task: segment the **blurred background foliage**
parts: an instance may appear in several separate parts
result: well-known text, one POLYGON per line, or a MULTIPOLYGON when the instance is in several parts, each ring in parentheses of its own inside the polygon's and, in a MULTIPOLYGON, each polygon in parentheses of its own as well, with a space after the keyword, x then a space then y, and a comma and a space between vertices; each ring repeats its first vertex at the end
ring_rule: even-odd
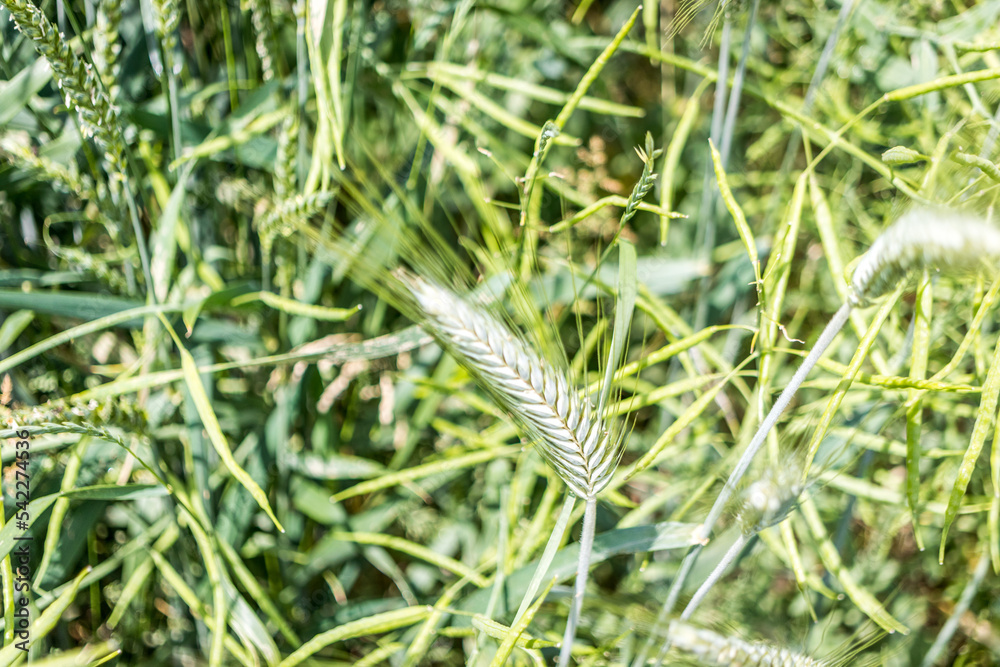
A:
MULTIPOLYGON (((580 100, 572 97, 592 65, 637 8, 635 2, 163 0, 2 0, 0 50, 0 362, 4 427, 31 432, 32 658, 40 664, 323 664, 487 664, 504 638, 566 490, 460 367, 383 297, 385 273, 399 262, 462 287, 504 278, 520 281, 542 318, 510 311, 527 336, 566 361, 581 384, 599 370, 610 328, 615 267, 600 265, 619 235, 639 248, 640 297, 628 360, 659 359, 621 382, 630 433, 622 466, 627 471, 658 442, 656 462, 626 482, 620 474, 602 497, 594 568, 574 654, 582 664, 630 664, 648 640, 659 646, 665 630, 654 623, 683 553, 654 550, 661 521, 699 521, 738 449, 844 296, 845 268, 912 199, 954 204, 972 191, 981 215, 991 215, 997 177, 999 2, 806 2, 648 5, 580 100), (654 164, 660 178, 630 221, 621 226, 622 208, 645 166, 635 152, 649 132, 663 153, 654 164), (710 135, 750 234, 741 236, 714 176, 710 135), (559 133, 537 154, 542 127, 571 109, 559 133), (882 155, 897 145, 916 152, 900 162, 882 155), (378 242, 385 233, 408 236, 401 248, 378 242), (591 271, 596 289, 576 290, 591 271)), ((937 664, 990 665, 999 660, 1000 452, 993 433, 997 282, 987 274, 951 280, 926 275, 887 312, 873 339, 860 343, 876 311, 860 310, 780 425, 762 465, 793 466, 812 438, 820 450, 803 510, 761 536, 695 617, 702 626, 823 656, 838 656, 878 625, 906 627, 863 651, 873 664, 920 664, 945 628, 937 664), (859 347, 871 350, 852 385, 847 365, 859 347), (958 514, 946 537, 942 533, 950 503, 958 514), (955 491, 964 460, 968 486, 955 491)), ((26 659, 12 642, 15 440, 3 441, 5 527, 0 532, 5 615, 3 665, 26 659)), ((568 609, 573 552, 556 556, 561 577, 527 629, 534 638, 558 642, 568 609)), ((690 579, 688 595, 727 548, 729 533, 719 532, 690 579)), ((556 650, 544 642, 514 650, 513 664, 551 662, 556 650)))

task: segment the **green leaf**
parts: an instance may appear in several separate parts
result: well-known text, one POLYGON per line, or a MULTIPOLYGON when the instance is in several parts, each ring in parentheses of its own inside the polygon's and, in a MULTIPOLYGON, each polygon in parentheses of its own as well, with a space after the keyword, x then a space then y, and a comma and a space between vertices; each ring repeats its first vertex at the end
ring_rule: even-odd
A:
POLYGON ((605 370, 604 379, 599 395, 597 415, 603 418, 612 386, 612 379, 626 350, 637 294, 636 250, 632 244, 623 240, 619 240, 619 264, 618 297, 615 312, 615 318, 611 346, 605 370))
POLYGON ((0 108, 0 127, 5 126, 19 114, 28 104, 35 95, 51 80, 52 71, 46 58, 38 58, 8 81, 0 81, 0 99, 4 100, 0 108))
MULTIPOLYGON (((664 522, 651 525, 611 530, 596 536, 590 561, 591 567, 619 554, 631 554, 688 547, 696 544, 696 532, 701 524, 671 522, 664 522)), ((504 593, 493 616, 499 617, 517 608, 535 573, 539 562, 533 561, 515 571, 508 577, 504 593)), ((558 551, 546 575, 561 581, 576 574, 579 554, 579 544, 575 543, 558 551)), ((475 613, 485 613, 492 590, 486 588, 476 592, 466 598, 458 607, 464 611, 475 613)), ((456 616, 455 624, 468 625, 472 621, 456 616)))
POLYGON ((5 318, 0 328, 0 353, 5 352, 32 321, 34 318, 34 312, 30 310, 18 310, 5 318))
POLYGON ((189 351, 184 347, 176 333, 161 315, 163 323, 173 338, 180 354, 184 380, 194 404, 212 444, 230 472, 251 495, 272 521, 281 533, 285 531, 275 515, 262 489, 236 461, 220 426, 214 410, 202 383, 198 367, 189 351))
MULTIPOLYGON (((92 569, 88 566, 81 571, 73 580, 72 584, 35 619, 27 631, 29 647, 36 645, 39 641, 44 639, 55 627, 66 610, 74 600, 77 592, 84 577, 92 569)), ((25 654, 18 647, 16 643, 11 643, 0 650, 0 665, 12 665, 18 657, 25 654)))

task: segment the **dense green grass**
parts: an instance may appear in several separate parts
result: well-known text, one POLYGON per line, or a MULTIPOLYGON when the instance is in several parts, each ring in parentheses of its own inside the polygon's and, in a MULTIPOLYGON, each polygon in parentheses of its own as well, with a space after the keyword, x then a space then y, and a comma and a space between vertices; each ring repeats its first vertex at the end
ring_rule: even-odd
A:
MULTIPOLYGON (((0 531, 4 639, 0 666, 27 659, 14 643, 19 536, 30 535, 30 657, 38 664, 444 664, 553 664, 569 611, 583 503, 568 510, 567 487, 465 369, 418 328, 420 314, 392 283, 397 266, 475 295, 596 398, 612 351, 622 239, 637 247, 637 300, 625 357, 612 382, 610 410, 628 436, 619 470, 599 496, 592 567, 573 654, 579 664, 631 665, 660 651, 667 628, 735 539, 740 500, 727 509, 667 615, 663 606, 693 536, 763 415, 847 294, 852 263, 913 200, 962 208, 996 218, 1000 2, 900 3, 866 0, 853 8, 792 1, 702 9, 680 22, 689 4, 516 2, 187 1, 0 1, 0 317, 5 525, 0 531), (536 599, 524 595, 552 534, 560 547, 536 599), (30 476, 29 531, 18 526, 16 473, 30 476), (17 468, 17 430, 30 433, 30 461, 17 468), (510 630, 518 606, 530 604, 518 640, 510 630), (562 511, 572 511, 566 530, 554 530, 562 511)), ((821 657, 919 666, 940 636, 937 664, 990 665, 1000 661, 1000 440, 994 427, 1000 383, 996 272, 919 272, 869 307, 856 309, 751 466, 748 480, 788 469, 808 481, 788 519, 761 532, 691 618, 696 626, 821 657)))

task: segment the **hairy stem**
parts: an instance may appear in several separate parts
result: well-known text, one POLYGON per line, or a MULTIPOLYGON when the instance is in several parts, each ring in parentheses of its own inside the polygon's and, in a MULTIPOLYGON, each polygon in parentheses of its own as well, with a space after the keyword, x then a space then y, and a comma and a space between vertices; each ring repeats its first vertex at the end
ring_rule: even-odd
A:
POLYGON ((596 520, 596 498, 591 496, 586 501, 582 530, 579 546, 578 570, 576 575, 575 590, 560 652, 558 667, 568 667, 573 643, 575 639, 576 628, 581 612, 589 570, 590 560, 593 546, 596 520))
MULTIPOLYGON (((701 537, 707 541, 710 534, 730 497, 780 416, 790 403, 794 394, 848 320, 853 307, 849 302, 845 302, 836 312, 821 334, 809 354, 804 360, 759 427, 724 486, 700 529, 701 537)), ((659 628, 672 611, 682 590, 687 577, 705 545, 702 544, 692 548, 685 557, 654 627, 659 628)), ((648 647, 642 652, 648 653, 648 647)))

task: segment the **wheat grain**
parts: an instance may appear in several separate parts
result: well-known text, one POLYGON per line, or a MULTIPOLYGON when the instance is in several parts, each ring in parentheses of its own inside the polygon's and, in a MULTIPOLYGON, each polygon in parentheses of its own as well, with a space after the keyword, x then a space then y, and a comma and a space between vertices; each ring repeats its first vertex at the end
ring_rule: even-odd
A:
POLYGON ((422 279, 399 273, 426 319, 426 328, 452 351, 536 444, 543 456, 576 495, 585 500, 594 498, 609 481, 618 461, 620 442, 610 436, 589 401, 582 399, 563 374, 544 360, 498 319, 462 299, 447 289, 422 279))
POLYGON ((863 307, 892 288, 909 273, 917 269, 927 268, 954 271, 976 270, 983 262, 1000 258, 1000 230, 980 218, 950 210, 915 207, 901 217, 878 237, 856 267, 851 282, 851 292, 847 300, 853 307, 863 307))
POLYGON ((105 158, 111 169, 113 179, 124 178, 124 164, 125 144, 118 121, 118 113, 98 83, 90 65, 86 63, 72 51, 64 37, 38 8, 23 0, 0 0, 0 5, 7 8, 18 29, 31 40, 37 52, 45 58, 51 66, 58 86, 64 95, 64 102, 69 109, 76 111, 82 123, 85 136, 94 137, 105 152, 105 158))
POLYGON ((103 0, 98 7, 93 35, 94 47, 93 57, 95 66, 99 73, 109 96, 112 101, 117 95, 119 86, 117 82, 120 69, 119 57, 121 50, 121 45, 119 39, 119 28, 122 16, 122 0, 103 0))
POLYGON ((758 642, 747 642, 738 638, 724 635, 684 623, 676 621, 671 624, 669 632, 672 646, 677 650, 695 658, 703 664, 716 667, 826 667, 828 663, 785 648, 758 642))

